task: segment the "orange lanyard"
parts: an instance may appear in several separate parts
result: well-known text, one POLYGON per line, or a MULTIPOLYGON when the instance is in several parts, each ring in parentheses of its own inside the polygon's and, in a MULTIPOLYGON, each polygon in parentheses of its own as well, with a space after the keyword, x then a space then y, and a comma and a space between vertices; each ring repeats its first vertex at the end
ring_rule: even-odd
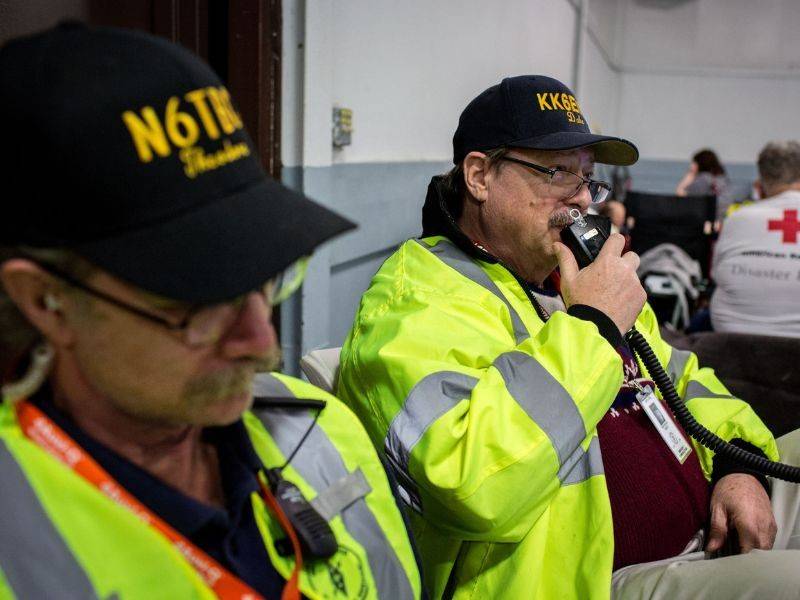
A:
MULTIPOLYGON (((27 437, 97 488, 112 500, 124 507, 166 537, 191 565, 221 600, 263 600, 263 597, 147 508, 110 476, 103 468, 37 407, 25 400, 19 400, 15 405, 18 421, 23 432, 27 437)), ((258 476, 265 502, 275 514, 280 524, 291 540, 295 555, 295 567, 282 593, 282 600, 300 600, 299 573, 302 567, 302 558, 299 541, 293 528, 271 492, 258 476)))

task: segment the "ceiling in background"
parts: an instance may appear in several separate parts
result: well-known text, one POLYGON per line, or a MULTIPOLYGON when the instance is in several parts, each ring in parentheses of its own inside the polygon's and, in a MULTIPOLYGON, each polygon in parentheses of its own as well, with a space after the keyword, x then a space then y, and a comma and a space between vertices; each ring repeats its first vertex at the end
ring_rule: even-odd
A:
POLYGON ((713 70, 735 73, 772 73, 782 76, 800 76, 800 37, 796 32, 800 30, 800 0, 675 0, 588 0, 590 32, 611 63, 621 71, 665 72, 670 71, 689 73, 713 70))

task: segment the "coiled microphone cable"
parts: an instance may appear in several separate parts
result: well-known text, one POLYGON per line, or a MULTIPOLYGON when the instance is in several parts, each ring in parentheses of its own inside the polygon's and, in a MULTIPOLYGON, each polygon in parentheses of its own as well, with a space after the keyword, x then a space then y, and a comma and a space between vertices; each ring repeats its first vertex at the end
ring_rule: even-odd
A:
POLYGON ((633 327, 625 336, 626 341, 641 360, 672 412, 688 434, 698 442, 718 454, 765 475, 793 483, 800 483, 800 467, 785 464, 769 460, 727 442, 700 424, 694 417, 678 394, 670 378, 663 368, 643 335, 633 327))

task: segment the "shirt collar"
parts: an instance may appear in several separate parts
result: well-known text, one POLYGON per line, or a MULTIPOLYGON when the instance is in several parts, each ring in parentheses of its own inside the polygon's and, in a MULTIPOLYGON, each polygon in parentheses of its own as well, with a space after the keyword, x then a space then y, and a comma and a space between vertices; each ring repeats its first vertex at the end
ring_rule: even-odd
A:
POLYGON ((245 501, 251 492, 258 490, 257 471, 263 467, 253 448, 242 419, 226 427, 208 427, 203 432, 203 436, 217 448, 219 464, 226 501, 226 510, 205 504, 188 496, 134 464, 87 434, 65 413, 56 407, 52 400, 50 387, 45 385, 30 401, 41 410, 120 484, 135 497, 185 536, 190 537, 208 525, 228 527, 230 511, 237 511, 240 504, 245 501))

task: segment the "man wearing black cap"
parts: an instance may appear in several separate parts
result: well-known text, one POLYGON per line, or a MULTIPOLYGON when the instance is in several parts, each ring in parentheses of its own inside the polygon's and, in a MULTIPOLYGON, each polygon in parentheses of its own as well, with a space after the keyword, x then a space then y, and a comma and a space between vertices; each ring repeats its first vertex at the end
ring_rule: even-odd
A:
MULTIPOLYGON (((614 594, 673 596, 692 570, 652 566, 631 579, 622 568, 681 555, 702 559, 702 531, 711 523, 706 549, 718 550, 733 529, 743 550, 772 547, 776 527, 764 476, 754 476, 692 444, 657 399, 649 403, 653 424, 637 401, 637 391, 651 386, 622 337, 635 323, 671 375, 679 393, 708 429, 758 454, 777 457, 775 440, 750 407, 731 397, 709 369, 700 369, 694 356, 665 345, 636 274, 638 256, 623 252, 623 237, 611 234, 593 264, 581 270, 560 237, 562 230, 608 194, 610 186, 594 179, 594 164, 631 165, 638 157, 636 146, 623 139, 592 134, 577 100, 566 86, 547 76, 521 76, 506 79, 477 96, 462 113, 453 141, 455 169, 432 179, 423 211, 423 238, 406 242, 384 263, 364 296, 342 353, 338 393, 359 414, 376 446, 384 450, 412 513, 412 522, 423 559, 427 587, 433 598, 602 598, 610 596, 615 569, 614 594)), ((731 576, 712 583, 715 597, 736 597, 745 581, 737 564, 729 565, 731 576)), ((748 584, 763 592, 782 592, 798 583, 768 568, 768 575, 748 584)), ((710 581, 703 569, 695 569, 697 591, 710 581)), ((784 549, 793 530, 782 531, 784 549)))
POLYGON ((0 424, 0 598, 417 598, 421 589, 414 556, 382 466, 354 415, 334 398, 303 382, 277 374, 258 374, 253 392, 255 372, 277 367, 278 349, 271 308, 300 283, 303 259, 321 243, 354 226, 350 222, 265 177, 228 92, 215 75, 193 55, 165 41, 141 33, 69 25, 9 43, 0 50, 0 113, 6 117, 0 163, 5 189, 0 235, 0 344, 3 391, 0 424))

